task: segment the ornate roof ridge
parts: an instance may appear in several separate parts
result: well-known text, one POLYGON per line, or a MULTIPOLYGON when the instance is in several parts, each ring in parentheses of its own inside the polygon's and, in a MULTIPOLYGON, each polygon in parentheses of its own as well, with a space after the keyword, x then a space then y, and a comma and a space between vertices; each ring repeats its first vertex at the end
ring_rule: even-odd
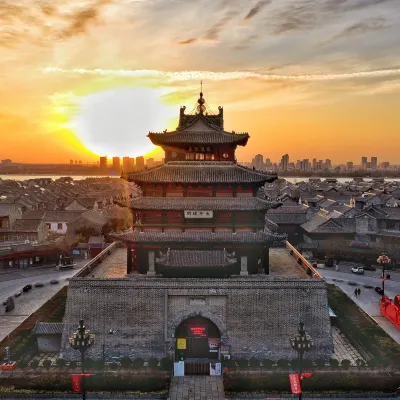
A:
POLYGON ((207 116, 204 115, 200 113, 196 115, 195 118, 184 126, 182 127, 178 127, 177 126, 176 131, 180 131, 191 130, 187 128, 189 128, 195 124, 199 121, 200 121, 204 122, 207 126, 214 130, 219 131, 223 131, 223 129, 216 125, 212 123, 208 120, 207 116))

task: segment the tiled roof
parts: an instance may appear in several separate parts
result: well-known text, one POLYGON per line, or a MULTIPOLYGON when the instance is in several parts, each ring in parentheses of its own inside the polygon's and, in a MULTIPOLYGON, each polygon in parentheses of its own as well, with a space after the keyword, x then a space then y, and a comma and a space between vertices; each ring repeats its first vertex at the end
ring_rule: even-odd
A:
POLYGON ((20 219, 19 219, 16 219, 13 226, 12 231, 33 232, 38 232, 40 228, 40 224, 44 222, 41 220, 20 219))
POLYGON ((108 221, 101 213, 95 210, 92 210, 81 213, 80 215, 76 216, 75 220, 69 222, 74 222, 77 220, 82 218, 87 220, 93 223, 101 226, 105 225, 108 221))
POLYGON ((110 235, 116 240, 134 243, 159 242, 170 243, 177 242, 181 243, 188 242, 201 242, 206 243, 210 242, 217 243, 260 243, 260 244, 286 240, 286 235, 282 234, 277 234, 262 232, 227 232, 191 231, 179 232, 181 231, 153 232, 146 231, 144 232, 134 231, 132 232, 117 234, 117 233, 110 235))
POLYGON ((270 214, 306 214, 308 209, 309 208, 303 205, 289 206, 282 205, 284 206, 279 207, 275 209, 271 209, 267 212, 270 214))
POLYGON ((237 264, 237 257, 232 253, 228 253, 224 250, 172 250, 168 249, 165 253, 161 253, 160 257, 156 259, 156 263, 161 266, 178 267, 185 267, 189 266, 198 267, 209 267, 213 266, 218 267, 237 264))
POLYGON ((321 225, 330 219, 323 213, 318 213, 313 216, 305 223, 300 226, 305 230, 305 231, 310 232, 314 231, 321 225))
POLYGON ((34 328, 33 333, 37 335, 61 335, 63 330, 63 323, 55 323, 37 322, 34 328))
POLYGON ((13 212, 15 208, 15 204, 5 204, 0 203, 0 217, 4 217, 8 216, 13 212))
POLYGON ((198 131, 194 132, 190 131, 173 131, 175 132, 157 133, 151 132, 148 136, 154 145, 171 145, 175 144, 200 145, 234 143, 245 146, 249 137, 248 133, 230 133, 223 131, 198 131))
POLYGON ((52 211, 34 210, 23 214, 23 219, 42 219, 46 222, 70 222, 75 220, 86 211, 78 211, 56 210, 52 211))
POLYGON ((236 210, 240 211, 253 210, 266 210, 278 207, 281 203, 263 200, 257 197, 246 198, 234 197, 219 198, 217 197, 199 198, 191 197, 176 197, 172 198, 166 197, 140 197, 132 200, 131 205, 132 209, 139 210, 236 210))
POLYGON ((193 161, 177 161, 170 162, 154 168, 134 173, 123 174, 122 178, 139 184, 144 183, 233 183, 259 183, 272 182, 278 178, 276 174, 255 171, 232 162, 223 162, 201 161, 197 162, 193 161))
POLYGON ((198 115, 195 119, 184 127, 172 132, 166 132, 160 133, 150 132, 148 136, 154 145, 164 145, 185 144, 189 145, 194 144, 212 144, 233 143, 245 146, 249 137, 248 133, 238 133, 240 134, 226 132, 216 125, 210 123, 205 116, 198 115))

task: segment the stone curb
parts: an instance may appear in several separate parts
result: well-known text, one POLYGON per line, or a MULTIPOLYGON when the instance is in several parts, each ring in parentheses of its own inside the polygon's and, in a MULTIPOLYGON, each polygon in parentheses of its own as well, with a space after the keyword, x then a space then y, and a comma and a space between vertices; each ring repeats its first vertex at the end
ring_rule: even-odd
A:
MULTIPOLYGON (((359 399, 375 399, 394 398, 398 397, 396 393, 381 393, 368 392, 364 393, 325 393, 321 394, 313 393, 305 393, 303 397, 310 398, 341 398, 352 399, 350 398, 359 399)), ((291 399, 289 398, 297 399, 298 395, 286 393, 286 394, 276 393, 278 394, 255 394, 251 393, 247 394, 225 394, 226 399, 243 400, 257 399, 261 400, 266 399, 291 399)))

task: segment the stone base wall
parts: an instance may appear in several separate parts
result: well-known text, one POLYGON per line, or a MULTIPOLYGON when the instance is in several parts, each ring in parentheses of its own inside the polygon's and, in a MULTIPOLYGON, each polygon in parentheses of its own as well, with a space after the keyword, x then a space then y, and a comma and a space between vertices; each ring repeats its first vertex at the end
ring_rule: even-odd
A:
POLYGON ((61 335, 38 335, 37 339, 38 351, 41 352, 59 352, 61 348, 61 335))
POLYGON ((297 356, 290 346, 290 338, 297 333, 299 321, 304 322, 306 330, 314 339, 315 346, 306 358, 330 357, 334 353, 327 301, 327 291, 325 282, 316 280, 280 280, 267 277, 250 277, 222 279, 171 279, 155 277, 140 277, 133 279, 109 280, 95 279, 75 279, 70 281, 62 342, 62 356, 68 359, 78 359, 78 354, 69 347, 68 338, 77 328, 79 319, 84 319, 86 325, 96 336, 95 345, 88 352, 88 357, 99 358, 103 357, 103 346, 106 359, 117 356, 141 357, 146 358, 172 356, 175 348, 175 332, 180 323, 190 317, 199 315, 210 319, 220 331, 223 344, 231 346, 232 357, 281 359, 291 359, 297 356), (109 334, 110 329, 115 331, 114 335, 109 334))

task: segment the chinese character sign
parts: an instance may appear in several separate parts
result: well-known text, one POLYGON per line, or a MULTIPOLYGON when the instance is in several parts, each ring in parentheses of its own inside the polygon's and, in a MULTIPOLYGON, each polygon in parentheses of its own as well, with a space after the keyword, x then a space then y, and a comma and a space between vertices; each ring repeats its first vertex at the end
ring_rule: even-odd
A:
POLYGON ((209 218, 213 218, 213 211, 211 210, 185 210, 184 213, 184 217, 187 218, 199 218, 204 219, 209 218))
POLYGON ((294 394, 298 394, 302 393, 300 384, 300 380, 298 374, 289 374, 289 378, 292 392, 294 394))

